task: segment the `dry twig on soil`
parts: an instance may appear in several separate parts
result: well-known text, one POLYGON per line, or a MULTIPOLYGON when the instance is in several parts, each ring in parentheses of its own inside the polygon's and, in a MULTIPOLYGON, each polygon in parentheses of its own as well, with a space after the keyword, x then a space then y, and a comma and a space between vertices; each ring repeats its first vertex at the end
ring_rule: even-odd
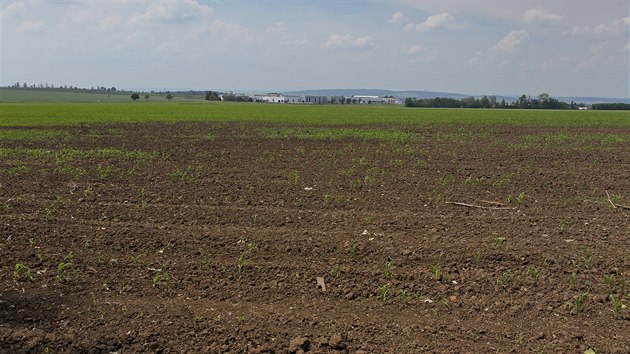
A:
POLYGON ((506 206, 506 204, 501 202, 492 201, 484 200, 479 200, 479 202, 480 202, 493 205, 502 206, 506 206))
POLYGON ((610 195, 606 189, 605 192, 607 196, 609 202, 612 206, 614 209, 619 208, 623 209, 630 210, 630 206, 621 205, 619 204, 615 204, 611 199, 610 195))
POLYGON ((485 209, 490 210, 514 210, 518 208, 512 207, 497 207, 483 206, 470 204, 466 203, 456 202, 446 202, 446 204, 450 204, 468 207, 475 208, 485 209))

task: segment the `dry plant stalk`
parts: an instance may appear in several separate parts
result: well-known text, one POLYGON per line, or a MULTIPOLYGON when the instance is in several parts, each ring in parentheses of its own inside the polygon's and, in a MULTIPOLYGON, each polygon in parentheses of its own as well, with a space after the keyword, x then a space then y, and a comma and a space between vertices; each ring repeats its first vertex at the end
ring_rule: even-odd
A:
POLYGON ((619 204, 615 204, 611 199, 610 195, 606 189, 605 192, 607 196, 609 202, 612 206, 615 209, 619 208, 623 209, 630 210, 630 206, 621 205, 619 204))
POLYGON ((497 207, 483 206, 465 203, 459 202, 446 202, 446 204, 449 204, 463 206, 467 207, 484 209, 491 210, 515 210, 518 208, 512 207, 497 207))

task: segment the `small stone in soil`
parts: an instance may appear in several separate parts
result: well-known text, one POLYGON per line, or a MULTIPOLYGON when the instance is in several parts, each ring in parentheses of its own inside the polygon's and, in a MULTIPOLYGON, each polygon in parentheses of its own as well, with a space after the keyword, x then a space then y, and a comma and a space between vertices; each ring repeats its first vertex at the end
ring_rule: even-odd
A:
POLYGON ((307 349, 310 344, 309 339, 305 337, 297 337, 290 341, 289 346, 289 352, 291 353, 295 353, 299 350, 303 350, 307 349))

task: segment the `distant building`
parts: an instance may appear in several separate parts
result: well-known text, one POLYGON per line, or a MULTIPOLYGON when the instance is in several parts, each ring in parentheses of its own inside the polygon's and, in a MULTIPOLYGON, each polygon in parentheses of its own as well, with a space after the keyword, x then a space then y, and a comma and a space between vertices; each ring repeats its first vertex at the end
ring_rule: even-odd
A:
POLYGON ((255 102, 270 103, 283 103, 285 102, 285 98, 284 96, 277 93, 268 93, 270 94, 262 95, 253 95, 249 97, 255 102))
POLYGON ((341 104, 345 103, 364 104, 403 104, 403 101, 397 98, 391 97, 370 96, 364 95, 355 95, 350 97, 340 96, 329 96, 307 95, 298 96, 296 95, 285 95, 278 93, 270 93, 262 95, 258 94, 248 96, 253 102, 268 103, 306 104, 314 105, 329 104, 341 104))
POLYGON ((351 97, 354 103, 355 99, 357 103, 362 104, 383 104, 388 102, 387 99, 379 97, 381 96, 361 95, 355 95, 351 97))
POLYGON ((296 104, 304 103, 305 101, 305 96, 285 96, 285 103, 296 104))
POLYGON ((304 103, 309 104, 325 104, 329 103, 329 100, 327 96, 305 96, 305 100, 304 103))

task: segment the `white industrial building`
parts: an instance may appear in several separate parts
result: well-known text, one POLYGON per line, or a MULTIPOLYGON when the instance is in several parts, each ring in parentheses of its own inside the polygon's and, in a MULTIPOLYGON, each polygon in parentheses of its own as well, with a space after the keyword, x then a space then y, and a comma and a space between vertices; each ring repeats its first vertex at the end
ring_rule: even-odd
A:
POLYGON ((271 93, 263 95, 253 95, 249 97, 255 102, 268 103, 310 104, 314 105, 325 104, 339 104, 344 103, 367 104, 402 104, 403 102, 399 99, 391 97, 370 96, 364 95, 355 95, 350 97, 336 96, 325 96, 305 95, 301 96, 291 95, 284 95, 277 93, 271 93))

